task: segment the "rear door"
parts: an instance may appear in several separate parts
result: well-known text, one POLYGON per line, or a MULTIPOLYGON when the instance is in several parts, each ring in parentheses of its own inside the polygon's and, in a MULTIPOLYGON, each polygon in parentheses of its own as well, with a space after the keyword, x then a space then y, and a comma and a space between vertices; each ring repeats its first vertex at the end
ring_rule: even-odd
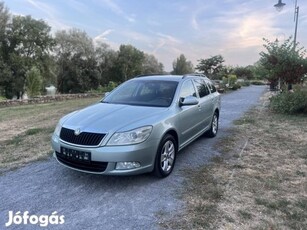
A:
POLYGON ((206 85, 206 81, 200 78, 198 79, 194 79, 194 82, 198 92, 199 96, 201 111, 202 115, 202 125, 203 129, 208 129, 211 124, 212 116, 213 114, 214 104, 212 100, 213 99, 207 84, 206 85))

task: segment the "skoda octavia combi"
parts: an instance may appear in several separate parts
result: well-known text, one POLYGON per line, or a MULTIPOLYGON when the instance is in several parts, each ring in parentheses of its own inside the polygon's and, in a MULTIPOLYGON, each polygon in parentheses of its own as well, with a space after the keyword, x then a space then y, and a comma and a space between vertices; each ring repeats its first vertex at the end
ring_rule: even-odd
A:
POLYGON ((109 175, 131 175, 152 172, 159 177, 166 177, 171 173, 174 167, 177 153, 190 143, 205 133, 212 137, 217 135, 221 100, 220 95, 210 80, 203 75, 195 74, 188 75, 162 75, 140 76, 127 81, 116 88, 97 103, 88 107, 71 113, 61 118, 55 129, 51 140, 54 151, 54 156, 60 164, 72 169, 89 173, 109 175))

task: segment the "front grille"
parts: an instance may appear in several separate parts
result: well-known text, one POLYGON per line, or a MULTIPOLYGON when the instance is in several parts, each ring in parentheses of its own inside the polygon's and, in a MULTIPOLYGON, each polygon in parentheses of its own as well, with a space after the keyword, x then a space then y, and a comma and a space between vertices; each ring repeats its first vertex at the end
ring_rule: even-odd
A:
POLYGON ((104 172, 107 167, 108 163, 109 162, 99 162, 95 161, 83 162, 75 159, 69 158, 68 158, 64 155, 58 152, 56 152, 56 154, 58 161, 70 167, 78 169, 83 170, 90 172, 104 172))
POLYGON ((95 146, 99 145, 103 138, 104 138, 105 134, 97 133, 82 132, 78 135, 76 135, 74 134, 74 130, 62 127, 60 135, 61 140, 65 141, 65 142, 78 145, 91 146, 95 146))

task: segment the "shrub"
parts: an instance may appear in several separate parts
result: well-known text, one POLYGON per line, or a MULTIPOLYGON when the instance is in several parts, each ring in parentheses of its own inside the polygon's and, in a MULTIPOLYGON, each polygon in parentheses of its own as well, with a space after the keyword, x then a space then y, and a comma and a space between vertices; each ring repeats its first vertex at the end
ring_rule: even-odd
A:
POLYGON ((100 85, 97 89, 93 90, 88 91, 91 93, 104 93, 112 91, 113 89, 119 85, 119 83, 111 81, 107 84, 109 85, 102 86, 100 85))
POLYGON ((222 80, 222 84, 224 84, 224 85, 228 84, 228 78, 227 77, 223 77, 222 80))
POLYGON ((237 79, 236 75, 229 75, 228 77, 229 81, 229 85, 232 86, 236 84, 237 80, 237 79))
POLYGON ((251 81, 251 84, 254 85, 264 85, 266 84, 262 81, 251 81))
POLYGON ((32 67, 26 74, 26 79, 27 93, 28 93, 30 97, 34 97, 39 95, 41 90, 42 84, 42 77, 38 68, 34 67, 32 67))
POLYGON ((232 90, 236 90, 241 88, 241 85, 237 83, 235 83, 231 88, 232 90))
POLYGON ((307 91, 302 89, 298 89, 293 92, 289 92, 289 91, 281 93, 275 96, 270 99, 270 106, 273 111, 280 113, 290 114, 303 113, 307 114, 307 91))
POLYGON ((240 82, 241 86, 250 86, 250 81, 246 80, 242 82, 240 82))
MULTIPOLYGON (((222 83, 226 86, 231 89, 237 84, 237 79, 236 75, 228 75, 227 77, 223 77, 222 79, 222 83)), ((237 88, 239 87, 235 86, 236 89, 239 89, 237 88)))

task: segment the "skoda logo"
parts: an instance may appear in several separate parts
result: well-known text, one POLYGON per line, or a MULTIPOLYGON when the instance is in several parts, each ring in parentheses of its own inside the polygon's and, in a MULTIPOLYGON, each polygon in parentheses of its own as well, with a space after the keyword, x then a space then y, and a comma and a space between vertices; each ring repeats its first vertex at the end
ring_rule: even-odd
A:
POLYGON ((81 130, 79 128, 75 130, 74 133, 77 137, 81 132, 81 130))

